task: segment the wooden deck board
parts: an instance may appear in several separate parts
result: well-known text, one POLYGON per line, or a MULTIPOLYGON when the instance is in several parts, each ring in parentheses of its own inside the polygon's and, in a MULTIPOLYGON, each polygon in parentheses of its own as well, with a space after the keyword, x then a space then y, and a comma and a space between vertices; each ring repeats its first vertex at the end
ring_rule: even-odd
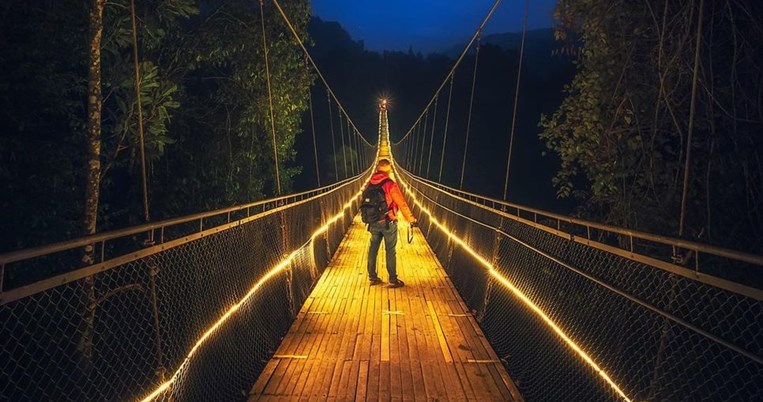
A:
MULTIPOLYGON (((388 289, 384 285, 370 287, 366 278, 366 255, 369 235, 357 217, 328 267, 299 311, 295 320, 274 356, 251 388, 249 401, 270 400, 332 400, 455 401, 522 400, 516 388, 422 235, 417 231, 413 244, 405 243, 405 233, 408 229, 402 225, 398 246, 398 276, 407 283, 404 288, 388 289)), ((377 266, 379 276, 387 281, 383 246, 377 266)))

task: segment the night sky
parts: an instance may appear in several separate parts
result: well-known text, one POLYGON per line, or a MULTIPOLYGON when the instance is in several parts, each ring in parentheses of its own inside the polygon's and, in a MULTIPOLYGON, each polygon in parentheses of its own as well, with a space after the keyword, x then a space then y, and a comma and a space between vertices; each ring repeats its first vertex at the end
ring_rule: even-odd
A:
MULTIPOLYGON (((313 0, 312 5, 314 14, 327 21, 338 21, 352 36, 356 40, 364 40, 366 48, 372 50, 407 50, 411 45, 415 51, 429 52, 447 48, 462 41, 474 32, 492 5, 495 0, 313 0)), ((521 31, 524 2, 504 0, 486 28, 486 34, 521 31)), ((531 0, 528 22, 528 29, 550 27, 552 23, 552 13, 556 0, 531 0)))

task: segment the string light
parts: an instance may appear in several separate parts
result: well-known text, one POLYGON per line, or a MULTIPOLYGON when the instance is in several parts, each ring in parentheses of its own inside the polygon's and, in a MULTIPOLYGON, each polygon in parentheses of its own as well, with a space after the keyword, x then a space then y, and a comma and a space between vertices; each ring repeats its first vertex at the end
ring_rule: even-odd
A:
POLYGON ((295 250, 260 278, 250 289, 245 296, 232 306, 214 323, 208 327, 208 328, 189 351, 181 364, 170 379, 161 385, 155 390, 147 396, 140 401, 142 402, 148 402, 153 400, 169 388, 177 379, 182 371, 196 352, 219 327, 221 326, 253 296, 266 283, 272 278, 286 269, 294 260, 301 249, 312 242, 319 236, 327 231, 329 227, 343 217, 347 209, 352 207, 353 203, 363 192, 359 191, 351 197, 349 202, 345 203, 341 211, 333 216, 323 225, 312 233, 310 240, 302 246, 295 250))
MULTIPOLYGON (((408 192, 415 204, 418 205, 421 211, 428 216, 430 221, 452 240, 484 266, 489 274, 510 291, 548 325, 565 343, 571 349, 603 379, 608 383, 610 387, 626 401, 631 401, 620 388, 596 362, 579 346, 539 307, 510 281, 498 272, 491 263, 475 251, 464 241, 453 233, 442 223, 437 220, 433 215, 409 190, 408 192)), ((326 232, 333 224, 343 217, 346 210, 352 207, 354 201, 361 195, 362 191, 359 191, 345 204, 340 212, 332 216, 327 222, 312 233, 308 242, 294 251, 272 268, 255 283, 241 300, 232 306, 214 323, 207 329, 190 350, 179 367, 170 379, 159 386, 150 394, 140 401, 145 402, 151 401, 168 389, 177 379, 182 371, 188 364, 196 352, 217 329, 221 326, 253 296, 264 284, 287 268, 294 260, 301 249, 312 242, 319 236, 326 232)), ((400 183, 406 190, 410 189, 401 179, 400 183)), ((377 148, 377 159, 380 152, 377 148)))
MULTIPOLYGON (((571 349, 575 352, 601 377, 608 383, 610 387, 626 401, 630 402, 631 400, 610 377, 602 368, 598 366, 590 356, 578 345, 539 307, 531 300, 509 280, 496 270, 494 266, 487 260, 476 252, 464 241, 453 233, 443 224, 439 222, 427 208, 423 206, 413 194, 411 190, 407 192, 413 200, 415 205, 418 205, 421 211, 429 217, 430 222, 436 226, 452 240, 460 246, 486 268, 488 273, 509 290, 549 326, 567 345, 571 349)), ((400 184, 408 191, 408 186, 400 179, 400 184)))

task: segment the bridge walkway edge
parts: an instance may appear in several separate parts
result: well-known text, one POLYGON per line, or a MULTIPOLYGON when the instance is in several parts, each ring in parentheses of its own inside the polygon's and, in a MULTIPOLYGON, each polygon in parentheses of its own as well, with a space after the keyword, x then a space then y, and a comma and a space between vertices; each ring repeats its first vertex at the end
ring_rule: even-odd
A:
MULTIPOLYGON (((276 352, 252 387, 249 396, 249 401, 294 400, 394 400, 522 401, 519 392, 421 233, 416 229, 412 245, 406 242, 407 223, 400 223, 398 247, 398 276, 406 282, 406 287, 391 289, 385 285, 369 286, 366 273, 367 247, 370 236, 357 215, 334 257, 305 302, 276 352)), ((383 245, 377 264, 380 277, 387 281, 383 245)))

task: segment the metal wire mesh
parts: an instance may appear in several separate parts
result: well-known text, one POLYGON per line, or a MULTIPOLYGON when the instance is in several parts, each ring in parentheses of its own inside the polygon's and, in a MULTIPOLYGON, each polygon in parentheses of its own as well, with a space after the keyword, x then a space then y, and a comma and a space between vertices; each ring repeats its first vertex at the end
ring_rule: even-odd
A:
MULTIPOLYGON (((429 183, 398 169, 408 196, 420 219, 422 231, 469 307, 478 318, 487 337, 528 401, 613 400, 624 399, 525 302, 503 283, 492 278, 486 267, 453 238, 458 238, 491 264, 497 272, 530 300, 597 364, 630 400, 701 400, 738 401, 763 400, 763 304, 760 289, 731 281, 721 281, 665 262, 666 256, 659 247, 626 247, 622 253, 610 245, 619 243, 603 236, 583 239, 570 234, 578 234, 580 228, 564 228, 560 222, 539 223, 522 219, 522 210, 509 215, 500 203, 429 183), (432 216, 446 229, 433 224, 432 216), (653 255, 639 254, 652 249, 653 255)), ((727 268, 750 269, 748 264, 724 258, 727 268)), ((760 274, 761 266, 745 272, 748 277, 760 274)), ((717 261, 722 258, 702 256, 705 261, 717 261)))
MULTIPOLYGON (((357 210, 357 195, 366 174, 341 184, 325 188, 320 194, 261 203, 253 215, 248 211, 237 221, 228 213, 161 228, 160 243, 142 252, 134 245, 129 253, 106 258, 101 265, 109 269, 72 281, 81 270, 26 285, 28 296, 9 301, 8 295, 25 290, 25 286, 3 290, 0 321, 0 399, 18 401, 133 400, 146 395, 180 370, 169 388, 158 397, 163 400, 243 400, 336 249, 357 210), (253 286, 292 252, 290 263, 255 292, 186 359, 206 330, 249 294, 253 286), (336 216, 336 221, 310 241, 314 231, 336 216)), ((5 265, 6 274, 36 266, 28 260, 5 265)), ((109 244, 134 241, 134 234, 100 245, 105 250, 114 250, 109 244)), ((42 261, 56 261, 43 255, 42 261)))

